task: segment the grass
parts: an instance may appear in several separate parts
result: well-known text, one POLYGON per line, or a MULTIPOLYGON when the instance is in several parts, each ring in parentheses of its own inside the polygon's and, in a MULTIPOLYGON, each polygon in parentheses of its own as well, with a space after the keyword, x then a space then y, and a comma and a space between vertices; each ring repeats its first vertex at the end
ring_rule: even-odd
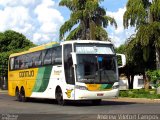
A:
POLYGON ((160 94, 156 94, 156 90, 155 89, 147 90, 141 89, 137 89, 135 90, 121 90, 119 96, 119 97, 123 97, 136 98, 143 98, 156 99, 160 99, 160 94))

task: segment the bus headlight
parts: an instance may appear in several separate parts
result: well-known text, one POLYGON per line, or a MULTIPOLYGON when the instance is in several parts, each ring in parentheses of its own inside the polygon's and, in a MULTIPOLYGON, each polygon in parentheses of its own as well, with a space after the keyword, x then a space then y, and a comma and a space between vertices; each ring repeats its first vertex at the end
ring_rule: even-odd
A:
POLYGON ((118 89, 119 87, 119 85, 116 85, 111 88, 115 89, 118 89))
POLYGON ((77 89, 84 90, 88 90, 87 87, 83 86, 76 85, 75 88, 77 89))

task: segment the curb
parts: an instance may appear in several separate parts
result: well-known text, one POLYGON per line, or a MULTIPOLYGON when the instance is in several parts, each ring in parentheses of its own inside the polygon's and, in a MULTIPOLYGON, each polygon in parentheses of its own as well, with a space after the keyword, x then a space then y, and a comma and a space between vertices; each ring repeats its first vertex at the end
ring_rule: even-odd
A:
POLYGON ((105 101, 109 101, 118 102, 124 102, 137 103, 160 103, 160 99, 154 99, 140 98, 118 98, 116 99, 105 99, 105 101))
POLYGON ((0 94, 7 94, 8 92, 8 90, 1 90, 0 88, 0 94))
POLYGON ((124 97, 120 97, 117 99, 127 99, 140 100, 160 100, 160 99, 156 99, 146 98, 136 98, 124 97))

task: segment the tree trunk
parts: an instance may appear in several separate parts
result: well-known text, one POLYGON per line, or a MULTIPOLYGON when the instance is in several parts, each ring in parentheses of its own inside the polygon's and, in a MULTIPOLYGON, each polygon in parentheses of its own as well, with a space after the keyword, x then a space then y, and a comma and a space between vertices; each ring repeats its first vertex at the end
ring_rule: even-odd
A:
POLYGON ((145 90, 148 90, 149 88, 149 83, 150 85, 149 80, 146 74, 143 74, 144 86, 145 90))
POLYGON ((90 21, 89 25, 90 23, 90 39, 92 40, 96 40, 95 35, 95 25, 94 21, 90 21))
MULTIPOLYGON (((160 69, 160 48, 157 48, 155 45, 155 49, 156 59, 156 68, 157 70, 160 69)), ((148 17, 149 18, 148 21, 149 23, 153 23, 154 21, 153 15, 148 7, 149 12, 148 17)), ((156 39, 156 37, 154 36, 155 41, 156 39)), ((155 43, 154 42, 154 44, 155 44, 155 43)))
POLYGON ((133 89, 134 76, 135 75, 129 75, 131 76, 127 76, 128 80, 129 89, 133 89))
POLYGON ((155 50, 156 54, 156 68, 157 70, 160 69, 160 48, 159 50, 156 46, 155 50))
POLYGON ((85 40, 86 40, 86 30, 87 32, 86 27, 85 21, 86 22, 84 19, 81 23, 83 30, 82 31, 82 35, 80 39, 85 40))
POLYGON ((131 80, 130 89, 133 89, 134 77, 134 75, 131 75, 131 80))
POLYGON ((128 90, 130 87, 130 75, 127 76, 128 82, 128 90))

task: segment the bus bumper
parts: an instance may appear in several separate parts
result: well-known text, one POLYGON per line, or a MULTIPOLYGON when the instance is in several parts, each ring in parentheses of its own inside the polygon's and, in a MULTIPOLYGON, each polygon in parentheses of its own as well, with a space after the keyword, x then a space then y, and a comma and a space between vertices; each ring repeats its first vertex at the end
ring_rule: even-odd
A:
POLYGON ((75 100, 86 100, 101 99, 116 98, 119 96, 119 89, 114 89, 107 91, 95 91, 81 90, 76 89, 75 92, 75 100))

